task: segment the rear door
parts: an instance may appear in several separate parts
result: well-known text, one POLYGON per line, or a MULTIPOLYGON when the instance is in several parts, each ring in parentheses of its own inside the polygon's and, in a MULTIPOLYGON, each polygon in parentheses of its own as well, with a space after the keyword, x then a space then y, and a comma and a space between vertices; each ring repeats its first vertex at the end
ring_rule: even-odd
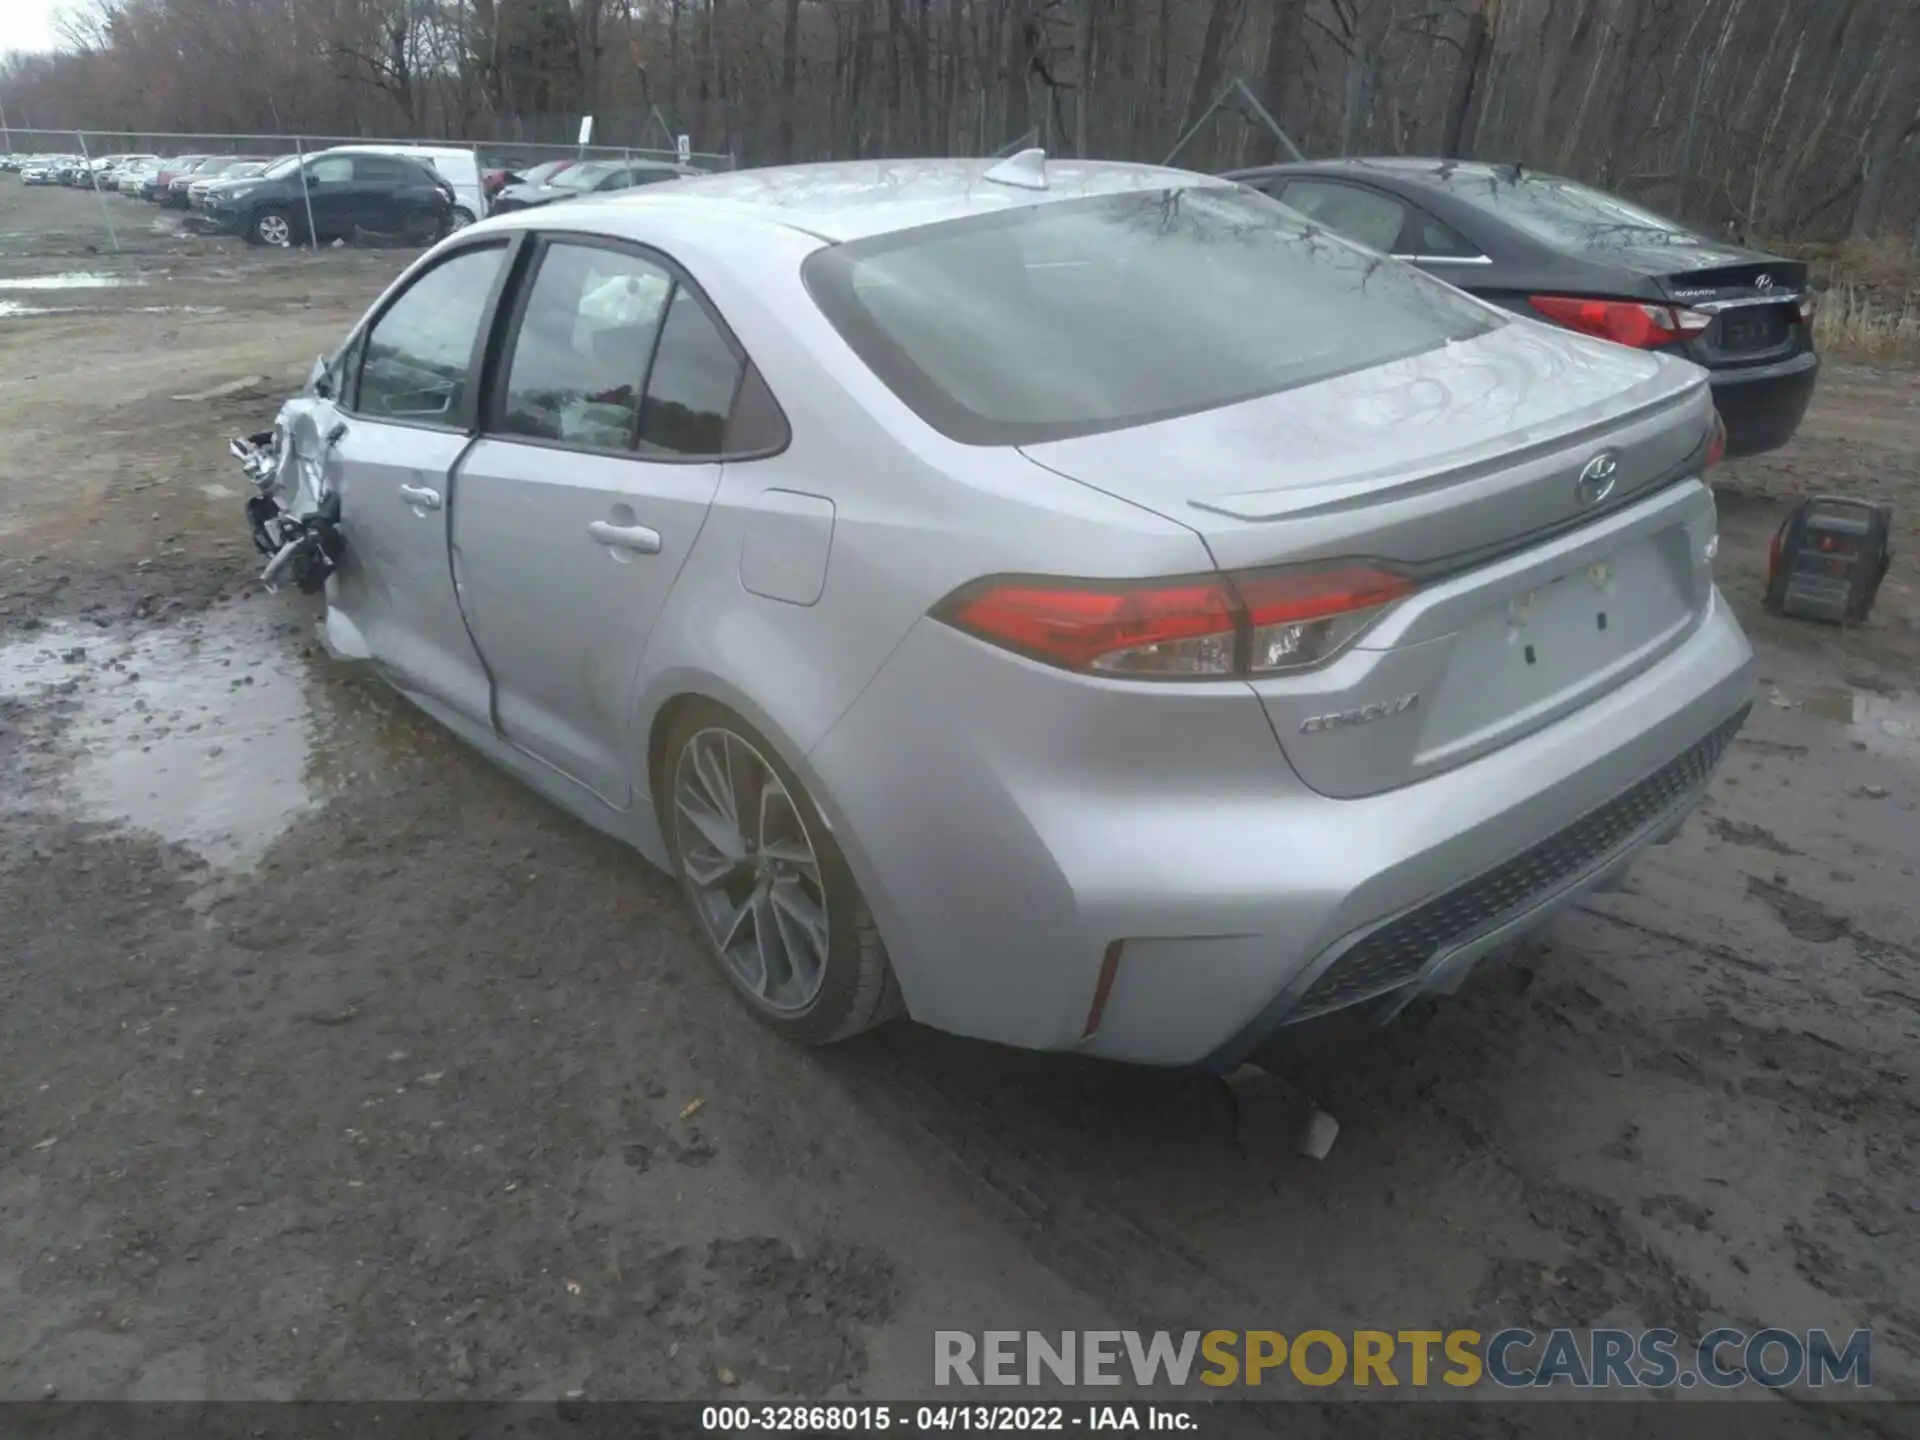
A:
POLYGON ((329 602, 358 628, 373 658, 400 689, 486 723, 490 689, 454 592, 448 538, 453 472, 472 441, 485 329, 505 277, 511 242, 503 237, 450 252, 393 298, 352 343, 343 362, 343 404, 329 463, 340 497, 347 551, 329 602))
POLYGON ((303 171, 295 176, 294 204, 310 208, 314 230, 320 240, 350 237, 364 207, 364 200, 355 183, 355 157, 348 155, 322 155, 308 162, 303 171), (304 179, 305 195, 299 191, 304 179))
POLYGON ((658 253, 588 237, 556 235, 545 240, 520 295, 489 400, 484 434, 459 468, 452 557, 467 621, 493 678, 496 727, 509 741, 621 807, 631 803, 629 714, 642 648, 705 521, 720 479, 724 436, 744 368, 743 355, 703 296, 658 253))
POLYGON ((381 234, 396 234, 405 227, 409 205, 417 203, 420 191, 428 179, 423 170, 396 158, 380 155, 360 154, 353 157, 354 173, 352 209, 354 223, 361 228, 381 234))

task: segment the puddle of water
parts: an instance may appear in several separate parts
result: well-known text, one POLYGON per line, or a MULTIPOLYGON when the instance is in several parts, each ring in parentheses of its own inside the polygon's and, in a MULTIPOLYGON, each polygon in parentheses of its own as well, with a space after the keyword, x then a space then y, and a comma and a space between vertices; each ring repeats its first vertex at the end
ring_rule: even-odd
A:
POLYGON ((1858 736, 1870 750, 1911 759, 1920 759, 1920 697, 1910 694, 1893 697, 1864 693, 1857 696, 1855 728, 1860 732, 1858 736))
POLYGON ((147 284, 146 277, 138 275, 119 275, 106 272, 70 272, 44 276, 0 279, 0 291, 38 291, 127 287, 147 284))
POLYGON ((71 624, 54 625, 0 647, 0 697, 46 702, 70 697, 78 710, 58 743, 69 764, 59 802, 87 819, 139 828, 186 846, 219 867, 250 867, 317 797, 311 776, 312 728, 308 676, 264 617, 244 611, 225 611, 125 636, 71 624))
POLYGON ((1910 693, 1891 696, 1842 686, 1797 686, 1774 688, 1768 699, 1778 708, 1800 710, 1845 729, 1849 739, 1856 740, 1873 752, 1901 759, 1920 760, 1920 696, 1910 693))

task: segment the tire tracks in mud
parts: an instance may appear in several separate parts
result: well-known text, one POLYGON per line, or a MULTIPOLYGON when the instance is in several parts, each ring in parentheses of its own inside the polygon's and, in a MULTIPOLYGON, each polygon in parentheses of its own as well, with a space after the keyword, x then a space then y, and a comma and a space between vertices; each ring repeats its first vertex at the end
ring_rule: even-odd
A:
MULTIPOLYGON (((1596 1051, 1624 1046, 1621 1064, 1662 1072, 1690 1085, 1783 1107, 1809 1125, 1854 1119, 1878 1129, 1894 1152, 1909 1154, 1920 1127, 1920 1108, 1902 1093, 1906 1078, 1811 1033, 1718 1016, 1682 1017, 1670 1025, 1594 997, 1576 982, 1571 986, 1475 985, 1454 998, 1443 1023, 1394 1041, 1348 1097, 1328 1096, 1332 1109, 1363 1100, 1424 1111, 1457 1139, 1467 1163, 1504 1175, 1518 1193, 1507 1218, 1521 1220, 1508 1253, 1485 1243, 1486 1272, 1469 1299, 1474 1312, 1540 1328, 1593 1325, 1625 1312, 1697 1337, 1726 1314, 1705 1280, 1659 1238, 1663 1199, 1676 1216, 1700 1208, 1681 1195, 1643 1196, 1640 1209, 1541 1170, 1494 1122, 1506 1062, 1489 1064, 1483 1052, 1487 1033, 1540 1040, 1562 1031, 1596 1051), (1870 1105, 1890 1088, 1894 1104, 1870 1105), (1593 1004, 1567 1008, 1576 992, 1593 1004), (1559 1251, 1555 1263, 1526 1258, 1559 1251)), ((1288 1296, 1257 1289, 1250 1279, 1104 1188, 1099 1174, 1065 1164, 1048 1150, 1049 1123, 1033 1123, 1021 1111, 1021 1084, 981 1080, 951 1063, 929 1063, 912 1030, 875 1037, 870 1113, 1017 1232, 1036 1262, 1111 1307, 1118 1324, 1171 1329, 1283 1323, 1288 1296)), ((1230 1132, 1226 1099, 1217 1118, 1203 1080, 1167 1080, 1201 1125, 1216 1125, 1248 1190, 1277 1193, 1255 1156, 1230 1132)), ((1591 917, 1753 974, 1773 975, 1773 968, 1717 945, 1623 917, 1585 910, 1591 917)), ((1489 1235, 1505 1220, 1491 1212, 1479 1218, 1489 1235)))

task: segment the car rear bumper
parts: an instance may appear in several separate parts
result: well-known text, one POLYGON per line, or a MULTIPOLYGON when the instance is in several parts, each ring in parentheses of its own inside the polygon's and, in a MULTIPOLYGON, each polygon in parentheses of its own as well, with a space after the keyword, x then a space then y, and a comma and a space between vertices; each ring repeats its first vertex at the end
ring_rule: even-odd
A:
POLYGON ((1071 677, 1005 654, 930 620, 921 622, 843 719, 807 757, 808 777, 872 907, 912 1016, 942 1029, 1031 1048, 1070 1049, 1146 1064, 1231 1066, 1290 1020, 1373 1003, 1389 1013, 1419 990, 1447 990, 1473 961, 1614 875, 1685 819, 1751 698, 1753 654, 1718 596, 1688 641, 1608 695, 1498 751, 1421 782, 1363 799, 1329 799, 1304 786, 1289 768, 1256 701, 1231 687, 1193 686, 1142 704, 1137 688, 1071 677))
POLYGON ((1728 430, 1728 454, 1734 457, 1761 453, 1784 446, 1795 435, 1813 396, 1820 366, 1819 355, 1810 350, 1783 362, 1748 368, 1709 371, 1713 398, 1728 430))

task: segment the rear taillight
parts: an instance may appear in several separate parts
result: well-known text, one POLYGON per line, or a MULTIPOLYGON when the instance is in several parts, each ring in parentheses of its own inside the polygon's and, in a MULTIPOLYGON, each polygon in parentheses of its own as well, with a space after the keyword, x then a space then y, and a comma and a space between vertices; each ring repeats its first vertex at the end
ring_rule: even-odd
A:
POLYGON ((1810 293, 1799 298, 1795 307, 1797 317, 1800 323, 1808 323, 1813 320, 1817 306, 1816 297, 1810 293))
POLYGON ((1704 464, 1704 468, 1710 470, 1720 464, 1725 458, 1728 437, 1724 421, 1717 409, 1713 413, 1704 464))
POLYGON ((1566 328, 1635 348, 1650 348, 1679 342, 1705 331, 1713 322, 1713 316, 1699 311, 1662 305, 1569 296, 1535 295, 1528 301, 1536 311, 1566 328))
POLYGON ((934 609, 935 617, 993 644, 1062 668, 1117 677, 1176 680, 1260 676, 1312 668, 1339 653, 1387 607, 1416 588, 1407 575, 1369 562, 1348 563, 1186 579, 1124 582, 994 578, 967 585, 934 609))

